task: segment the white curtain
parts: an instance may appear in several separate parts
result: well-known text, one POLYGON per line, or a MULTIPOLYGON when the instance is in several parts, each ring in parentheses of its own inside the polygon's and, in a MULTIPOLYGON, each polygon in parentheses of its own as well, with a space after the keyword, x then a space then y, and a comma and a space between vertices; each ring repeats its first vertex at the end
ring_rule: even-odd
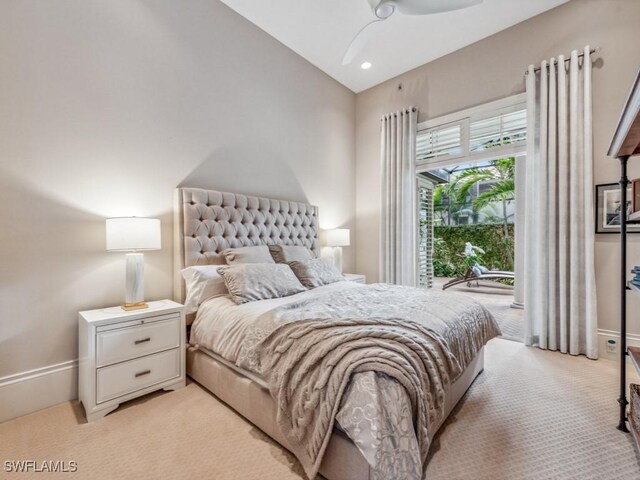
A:
POLYGON ((525 225, 526 247, 525 276, 525 344, 576 355, 585 354, 590 358, 597 358, 597 321, 594 264, 594 236, 593 173, 590 48, 586 46, 582 60, 578 56, 578 51, 573 51, 567 63, 563 55, 541 63, 539 75, 535 73, 533 64, 529 66, 526 85, 529 141, 526 162, 526 221, 525 225))
POLYGON ((416 253, 416 243, 417 229, 415 151, 417 112, 414 107, 384 116, 381 128, 382 198, 381 230, 380 282, 411 286, 415 286, 417 276, 416 253))

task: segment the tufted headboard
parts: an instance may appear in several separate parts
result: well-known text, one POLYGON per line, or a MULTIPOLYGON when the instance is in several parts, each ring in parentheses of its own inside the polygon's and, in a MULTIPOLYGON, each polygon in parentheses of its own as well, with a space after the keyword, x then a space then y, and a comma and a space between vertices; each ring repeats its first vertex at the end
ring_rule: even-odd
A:
POLYGON ((225 263, 222 251, 227 248, 271 244, 299 245, 307 247, 318 257, 320 252, 318 213, 318 208, 309 204, 194 188, 180 188, 175 190, 174 203, 174 298, 183 303, 185 296, 184 283, 179 271, 187 266, 225 263))

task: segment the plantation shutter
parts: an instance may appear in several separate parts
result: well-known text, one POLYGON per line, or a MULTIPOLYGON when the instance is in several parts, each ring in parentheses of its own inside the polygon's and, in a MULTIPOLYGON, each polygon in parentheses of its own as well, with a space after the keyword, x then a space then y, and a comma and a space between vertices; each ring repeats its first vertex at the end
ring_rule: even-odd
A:
POLYGON ((416 161, 418 164, 446 158, 454 158, 462 155, 461 124, 456 124, 419 132, 416 138, 416 161))
POLYGON ((526 154, 527 125, 526 102, 523 94, 511 97, 425 121, 419 124, 416 139, 416 165, 418 169, 429 170, 458 164, 482 162, 526 154))
POLYGON ((418 247, 418 287, 432 288, 433 284, 433 197, 434 187, 430 182, 419 180, 418 187, 419 232, 418 247))
POLYGON ((471 121, 470 125, 469 148, 471 154, 478 152, 497 149, 504 146, 513 144, 524 143, 526 139, 527 122, 526 109, 511 112, 476 121, 471 121))

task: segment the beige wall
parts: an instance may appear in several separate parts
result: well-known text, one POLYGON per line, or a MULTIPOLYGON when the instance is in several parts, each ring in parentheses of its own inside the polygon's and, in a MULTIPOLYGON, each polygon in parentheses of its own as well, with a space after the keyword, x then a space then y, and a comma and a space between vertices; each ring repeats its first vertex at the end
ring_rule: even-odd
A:
MULTIPOLYGON (((320 206, 321 226, 354 228, 355 183, 354 143, 355 95, 216 0, 68 0, 62 1, 0 0, 0 377, 74 359, 77 355, 77 311, 121 303, 124 293, 124 255, 104 252, 104 217, 119 215, 155 216, 162 218, 163 250, 146 254, 146 297, 153 300, 172 296, 172 191, 177 186, 199 186, 309 202, 320 206)), ((345 249, 345 271, 354 270, 353 247, 345 249)))
MULTIPOLYGON (((359 94, 356 100, 356 169, 357 179, 356 212, 357 221, 356 270, 367 275, 369 281, 376 280, 378 273, 378 239, 380 192, 379 147, 379 119, 385 113, 410 105, 418 107, 420 121, 463 109, 524 91, 524 71, 530 64, 589 45, 602 48, 593 72, 593 98, 595 183, 616 182, 619 178, 617 161, 606 157, 607 148, 632 81, 640 64, 640 0, 574 0, 566 4, 359 94)), ((596 235, 596 264, 599 322, 600 328, 617 330, 619 249, 616 236, 596 235)), ((640 235, 631 235, 629 265, 640 264, 640 235)), ((640 315, 631 315, 629 331, 640 334, 640 315)), ((640 159, 630 168, 631 178, 640 176, 640 159)), ((632 298, 629 311, 640 311, 640 299, 632 298)))

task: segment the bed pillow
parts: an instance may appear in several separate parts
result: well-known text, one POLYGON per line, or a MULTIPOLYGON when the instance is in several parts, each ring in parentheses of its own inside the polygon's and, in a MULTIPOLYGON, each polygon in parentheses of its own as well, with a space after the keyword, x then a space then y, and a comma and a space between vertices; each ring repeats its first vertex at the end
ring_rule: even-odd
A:
POLYGON ((335 265, 333 258, 329 257, 308 260, 303 262, 295 261, 288 263, 295 275, 304 286, 310 289, 344 280, 345 279, 335 265))
POLYGON ((194 313, 203 302, 209 298, 216 296, 225 295, 229 293, 227 289, 223 278, 217 271, 218 265, 207 265, 203 266, 194 266, 183 269, 181 273, 185 281, 187 294, 185 304, 186 314, 194 313))
POLYGON ((269 251, 268 246, 264 245, 259 246, 254 246, 235 248, 230 248, 223 251, 227 264, 231 265, 253 263, 275 263, 269 251))
POLYGON ((309 249, 303 246, 277 245, 270 245, 269 250, 273 259, 274 259, 276 263, 286 263, 294 261, 299 261, 303 262, 312 259, 313 256, 309 249))
POLYGON ((235 304, 241 304, 253 301, 284 297, 298 293, 306 290, 294 274, 289 266, 285 264, 253 263, 251 264, 240 264, 218 267, 217 271, 224 279, 225 284, 235 304))

